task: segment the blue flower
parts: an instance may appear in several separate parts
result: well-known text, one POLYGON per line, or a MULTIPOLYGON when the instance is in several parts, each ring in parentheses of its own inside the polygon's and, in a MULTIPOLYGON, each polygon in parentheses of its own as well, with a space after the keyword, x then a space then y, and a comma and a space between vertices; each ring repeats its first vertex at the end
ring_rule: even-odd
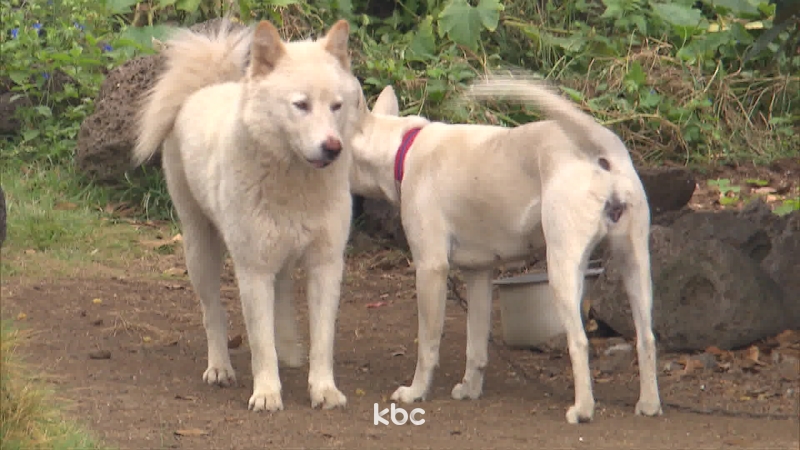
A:
POLYGON ((32 28, 36 30, 40 30, 41 28, 41 24, 37 22, 33 24, 32 28))
POLYGON ((12 39, 16 39, 18 37, 19 29, 17 28, 13 28, 15 29, 10 30, 11 37, 12 39))
POLYGON ((113 47, 109 44, 103 44, 102 48, 102 52, 109 52, 113 50, 113 47))
POLYGON ((43 71, 42 76, 44 80, 49 80, 50 78, 50 74, 46 72, 44 72, 43 71))
POLYGON ((77 22, 74 22, 74 26, 81 31, 84 31, 85 29, 84 25, 81 24, 77 22))

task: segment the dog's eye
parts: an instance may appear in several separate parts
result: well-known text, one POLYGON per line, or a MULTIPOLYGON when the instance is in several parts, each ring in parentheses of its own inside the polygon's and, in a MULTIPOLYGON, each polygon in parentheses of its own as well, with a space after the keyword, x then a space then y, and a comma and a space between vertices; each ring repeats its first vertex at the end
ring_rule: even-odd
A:
POLYGON ((340 110, 342 106, 342 102, 337 102, 331 105, 331 111, 335 112, 340 110))
POLYGON ((307 101, 303 100, 299 101, 295 101, 293 104, 296 108, 302 111, 307 112, 310 110, 310 105, 307 101))

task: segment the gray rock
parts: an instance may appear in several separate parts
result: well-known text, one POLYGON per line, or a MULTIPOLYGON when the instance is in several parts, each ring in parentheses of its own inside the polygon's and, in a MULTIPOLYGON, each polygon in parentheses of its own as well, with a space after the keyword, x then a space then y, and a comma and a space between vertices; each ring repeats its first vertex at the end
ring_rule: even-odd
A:
MULTIPOLYGON (((736 348, 784 330, 789 324, 788 306, 778 285, 759 266, 755 261, 734 247, 717 239, 694 240, 691 234, 681 234, 668 228, 653 226, 651 233, 651 261, 654 288, 653 327, 661 349, 683 351, 702 350, 712 345, 725 349, 736 348)), ((607 258, 604 272, 591 287, 592 308, 596 318, 604 322, 624 337, 634 338, 635 331, 627 297, 621 281, 621 266, 614 256, 607 258)))
POLYGON ((772 249, 761 263, 761 267, 781 286, 791 319, 787 327, 791 329, 800 329, 800 211, 796 211, 780 219, 784 227, 782 231, 773 241, 772 249))
MULTIPOLYGON (((163 59, 160 55, 156 54, 130 60, 109 72, 95 101, 95 111, 81 125, 78 137, 75 159, 78 169, 92 180, 103 182, 119 182, 131 167, 131 152, 135 143, 136 116, 141 97, 151 87, 161 70, 163 59)), ((190 29, 202 33, 211 33, 217 31, 221 19, 214 19, 193 25, 190 29)), ((160 158, 156 157, 149 162, 151 166, 160 167, 160 158)), ((246 25, 231 21, 230 29, 242 28, 246 25)))
MULTIPOLYGON (((148 90, 160 70, 161 64, 160 56, 154 55, 132 59, 111 71, 102 85, 98 97, 95 102, 95 111, 82 122, 79 132, 75 157, 77 168, 90 179, 101 182, 111 182, 121 180, 125 172, 131 168, 131 152, 135 144, 136 135, 134 119, 137 115, 140 95, 148 90)), ((152 158, 151 164, 160 164, 160 158, 152 158)))
POLYGON ((656 215, 669 211, 680 210, 689 202, 696 188, 696 182, 691 172, 684 168, 643 168, 637 170, 639 177, 643 184, 648 198, 651 214, 656 215))
POLYGON ((726 243, 738 249, 748 256, 759 262, 763 260, 770 251, 772 246, 769 236, 766 231, 747 219, 732 211, 723 211, 719 212, 699 212, 683 215, 673 223, 671 228, 683 238, 692 241, 700 241, 714 238, 726 243))

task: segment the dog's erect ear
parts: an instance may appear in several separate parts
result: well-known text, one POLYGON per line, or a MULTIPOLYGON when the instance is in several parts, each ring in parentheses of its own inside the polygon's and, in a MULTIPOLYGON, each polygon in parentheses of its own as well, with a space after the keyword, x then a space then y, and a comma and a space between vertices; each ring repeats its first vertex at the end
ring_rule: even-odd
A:
POLYGON ((284 44, 275 26, 268 21, 261 21, 256 28, 253 37, 251 51, 251 72, 253 76, 263 76, 272 71, 280 58, 284 55, 285 51, 284 44))
POLYGON ((350 70, 350 58, 348 49, 350 25, 344 18, 335 23, 321 41, 324 48, 338 60, 344 69, 350 70))
POLYGON ((381 114, 393 116, 399 116, 399 107, 397 98, 394 90, 391 85, 387 85, 380 94, 373 107, 372 112, 377 114, 381 114))

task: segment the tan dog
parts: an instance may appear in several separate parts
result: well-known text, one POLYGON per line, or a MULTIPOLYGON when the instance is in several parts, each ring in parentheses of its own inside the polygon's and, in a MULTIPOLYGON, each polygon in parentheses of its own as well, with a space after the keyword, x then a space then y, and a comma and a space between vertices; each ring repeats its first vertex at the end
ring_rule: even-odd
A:
POLYGON ((399 206, 405 231, 415 262, 419 315, 417 367, 412 384, 398 388, 391 399, 408 403, 426 398, 438 357, 444 318, 448 272, 451 267, 460 267, 465 278, 469 301, 467 330, 466 367, 462 382, 453 387, 452 396, 457 399, 477 399, 481 394, 488 356, 493 270, 500 263, 521 260, 546 247, 549 280, 558 302, 559 317, 566 329, 575 383, 575 402, 565 414, 569 424, 592 420, 595 405, 589 368, 588 341, 582 325, 580 308, 583 286, 583 271, 594 246, 607 237, 614 252, 626 261, 625 282, 637 328, 641 391, 635 413, 650 416, 662 414, 656 376, 656 348, 651 326, 652 291, 648 245, 649 210, 645 193, 624 143, 614 134, 540 83, 496 78, 474 86, 471 94, 476 97, 512 98, 534 104, 552 119, 512 128, 494 126, 433 123, 419 116, 398 117, 398 101, 391 87, 385 88, 364 121, 363 132, 354 138, 354 163, 351 178, 352 192, 368 197, 383 198, 399 206))
POLYGON ((273 25, 263 20, 256 28, 231 31, 225 22, 214 36, 183 30, 167 43, 155 45, 166 58, 166 67, 144 103, 134 161, 139 164, 151 157, 163 142, 163 166, 168 187, 183 228, 187 269, 196 294, 200 297, 208 343, 208 366, 202 378, 209 384, 228 385, 236 381, 227 346, 227 319, 220 300, 220 274, 225 250, 229 251, 234 263, 251 352, 254 383, 249 409, 275 411, 283 408, 277 358, 291 367, 305 362, 294 321, 292 271, 299 262, 307 269, 310 325, 310 367, 308 380, 312 406, 328 408, 346 405, 346 398, 335 386, 333 371, 333 347, 346 244, 351 218, 351 199, 348 176, 352 159, 347 144, 359 123, 361 91, 351 72, 348 51, 349 25, 343 20, 336 23, 323 39, 284 43, 273 25))

